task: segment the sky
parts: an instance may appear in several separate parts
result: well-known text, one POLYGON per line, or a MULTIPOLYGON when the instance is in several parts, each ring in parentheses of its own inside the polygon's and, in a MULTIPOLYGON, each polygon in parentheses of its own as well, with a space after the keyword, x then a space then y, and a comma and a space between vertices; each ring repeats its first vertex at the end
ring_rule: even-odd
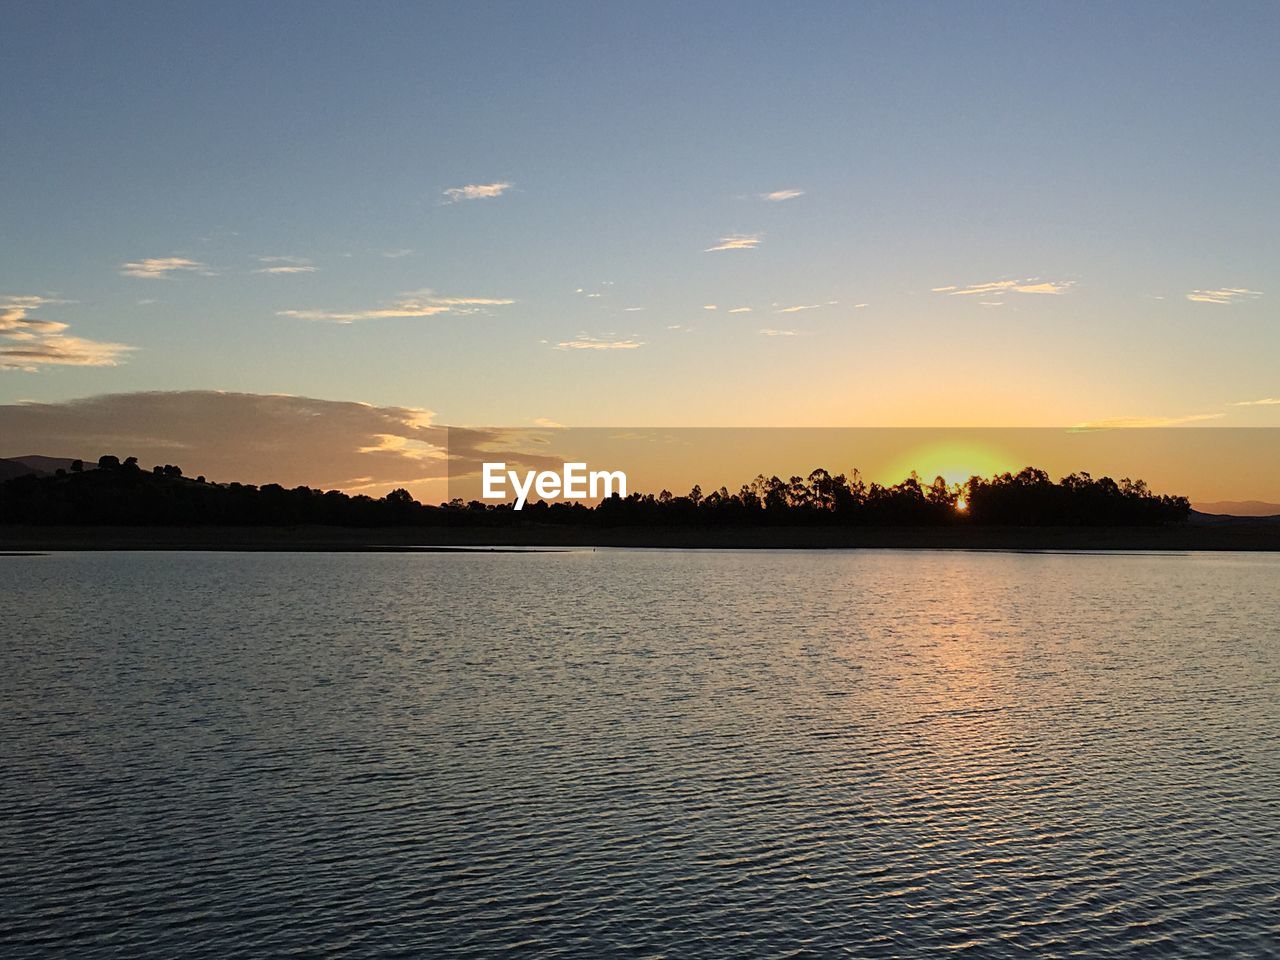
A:
MULTIPOLYGON (((1280 426, 1280 191, 1277 186, 1280 7, 1272 3, 434 4, 5 3, 0 106, 0 428, 37 403, 71 416, 107 396, 117 419, 102 443, 186 442, 156 411, 156 396, 296 397, 396 411, 439 424, 615 426, 1280 426)), ((10 449, 0 429, 0 455, 83 451, 10 449)))

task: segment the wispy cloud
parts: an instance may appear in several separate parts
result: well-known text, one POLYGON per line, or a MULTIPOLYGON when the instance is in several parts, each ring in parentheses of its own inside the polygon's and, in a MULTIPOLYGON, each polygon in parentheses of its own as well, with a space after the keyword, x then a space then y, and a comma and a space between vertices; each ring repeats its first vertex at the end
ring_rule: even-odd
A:
POLYGON ((149 258, 122 263, 120 273, 125 276, 148 279, 166 279, 179 272, 196 272, 205 275, 213 275, 203 263, 182 257, 168 257, 164 258, 149 258))
POLYGON ((624 312, 642 312, 646 308, 636 306, 624 307, 624 312))
POLYGON ((564 429, 565 425, 551 419, 539 417, 541 418, 534 418, 532 422, 536 426, 549 429, 564 429))
POLYGON ((428 317, 449 313, 464 315, 476 312, 484 307, 511 305, 515 300, 502 298, 464 297, 437 297, 428 289, 405 294, 385 306, 368 309, 347 311, 315 309, 298 309, 277 311, 277 316, 314 321, 323 321, 344 324, 367 320, 428 317))
POLYGON ((0 335, 16 339, 28 338, 35 335, 58 334, 68 329, 68 324, 30 317, 28 307, 0 307, 0 335))
POLYGON ((641 341, 630 339, 610 339, 598 338, 586 335, 581 335, 574 339, 559 342, 555 348, 559 350, 627 350, 638 349, 645 344, 641 341))
POLYGON ((734 314, 738 314, 752 312, 752 308, 747 306, 731 308, 727 313, 734 314))
POLYGON ((1241 288, 1225 288, 1212 290, 1193 290, 1185 295, 1187 300, 1194 302, 1227 305, 1256 299, 1262 296, 1262 292, 1241 288))
POLYGON ((720 238, 715 245, 705 249, 704 252, 711 252, 741 250, 755 250, 763 240, 763 234, 735 234, 720 238))
POLYGON ((252 271, 258 274, 282 275, 312 273, 318 270, 308 259, 289 256, 271 256, 269 257, 259 257, 257 261, 267 265, 252 271))
POLYGON ((0 369, 12 369, 34 373, 44 366, 116 366, 121 362, 125 354, 135 348, 123 344, 91 340, 73 336, 60 334, 33 337, 12 345, 0 345, 0 369))
POLYGON ((116 366, 132 348, 123 344, 91 340, 66 334, 69 324, 30 316, 31 311, 53 304, 62 304, 68 302, 37 296, 0 297, 0 369, 35 372, 44 366, 116 366))
POLYGON ((380 255, 385 258, 392 259, 402 258, 410 255, 416 252, 411 248, 400 248, 391 250, 383 251, 380 255))
POLYGON ((1280 405, 1280 398, 1263 398, 1257 400, 1233 402, 1228 405, 1232 406, 1263 406, 1280 405))
POLYGON ((806 191, 799 189, 783 189, 768 193, 764 193, 759 195, 761 199, 772 202, 779 202, 794 199, 804 195, 806 191))
POLYGON ((466 200, 497 198, 514 186, 511 182, 495 182, 486 184, 469 184, 464 186, 450 188, 443 191, 443 195, 446 199, 445 203, 455 203, 466 200))
MULTIPOLYGON (((430 442, 396 434, 375 433, 369 438, 375 442, 357 448, 356 452, 362 454, 391 454, 408 460, 421 462, 428 461, 443 461, 448 459, 448 453, 437 445, 430 442)), ((367 481, 373 478, 360 478, 367 481)))
POLYGON ((782 314, 788 314, 801 312, 820 308, 823 304, 802 304, 783 307, 774 312, 782 314))
POLYGON ((12 295, 8 296, 0 296, 0 310, 19 308, 26 310, 32 310, 51 305, 65 305, 75 302, 66 299, 46 297, 39 295, 12 295))
POLYGON ((768 337, 793 337, 803 335, 801 331, 785 329, 765 328, 759 331, 759 334, 768 337))
POLYGON ((358 321, 379 319, 428 317, 449 312, 448 306, 412 300, 400 300, 384 308, 351 311, 309 310, 284 310, 276 312, 278 316, 315 321, 325 321, 344 324, 358 321))
POLYGON ((1046 280, 1036 277, 1019 280, 1010 279, 966 285, 949 285, 932 288, 932 292, 956 296, 981 295, 994 295, 1010 293, 1060 295, 1065 294, 1077 283, 1073 280, 1046 280))
POLYGON ((710 311, 714 311, 718 310, 718 306, 715 304, 705 304, 703 307, 704 310, 710 311))
MULTIPOLYGON (((516 300, 503 298, 465 297, 433 297, 432 302, 450 307, 504 306, 514 304, 516 300)), ((431 296, 430 291, 419 291, 417 295, 424 296, 431 296)))
POLYGON ((1077 424, 1070 428, 1072 432, 1081 432, 1116 429, 1133 429, 1170 427, 1219 419, 1223 417, 1223 413, 1208 413, 1173 417, 1161 416, 1126 416, 1109 418, 1077 424))
POLYGON ((1066 293, 1074 285, 1076 281, 1044 281, 1042 282, 1028 282, 1014 286, 1013 290, 1018 293, 1031 294, 1037 294, 1060 295, 1066 293))

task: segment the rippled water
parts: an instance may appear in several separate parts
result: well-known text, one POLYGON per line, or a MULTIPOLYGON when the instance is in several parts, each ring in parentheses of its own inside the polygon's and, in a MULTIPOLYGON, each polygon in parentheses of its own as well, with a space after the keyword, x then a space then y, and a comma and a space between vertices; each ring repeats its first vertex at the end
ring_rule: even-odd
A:
POLYGON ((71 554, 0 558, 0 748, 0 956, 11 957, 314 955, 665 957, 820 956, 1274 956, 1280 953, 1280 557, 1256 555, 1116 556, 922 552, 708 553, 605 551, 524 555, 71 554))

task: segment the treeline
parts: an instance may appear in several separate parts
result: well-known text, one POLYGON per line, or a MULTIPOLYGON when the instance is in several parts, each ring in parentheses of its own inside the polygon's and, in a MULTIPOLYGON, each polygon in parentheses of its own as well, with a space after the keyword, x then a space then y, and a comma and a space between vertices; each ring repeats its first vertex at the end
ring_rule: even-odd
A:
POLYGON ((555 523, 602 526, 785 526, 808 525, 893 526, 988 525, 1033 526, 1145 526, 1185 521, 1191 508, 1187 497, 1154 495, 1143 481, 1095 479, 1086 473, 1073 474, 1054 483, 1045 471, 1029 467, 1015 474, 1007 473, 987 479, 973 477, 964 484, 948 485, 940 476, 926 486, 914 475, 896 485, 867 484, 856 472, 851 478, 819 469, 804 477, 781 478, 760 476, 734 493, 723 487, 704 494, 698 485, 687 495, 633 493, 624 498, 613 496, 592 508, 579 503, 529 503, 518 513, 508 504, 494 505, 456 500, 447 505, 453 520, 491 526, 515 523, 555 523))
POLYGON ((422 505, 401 488, 379 498, 301 487, 207 482, 204 477, 187 478, 178 466, 166 464, 144 471, 134 458, 103 456, 94 470, 77 463, 55 475, 16 477, 0 485, 0 523, 49 525, 264 526, 318 525, 368 527, 455 525, 493 527, 551 524, 601 528, 635 526, 789 526, 812 525, 883 526, 999 525, 1006 526, 1148 526, 1187 520, 1190 505, 1186 497, 1154 495, 1142 481, 1095 479, 1081 472, 1053 482, 1044 471, 1033 468, 950 486, 940 478, 925 486, 915 475, 895 485, 866 484, 856 472, 851 478, 816 469, 806 477, 759 477, 732 493, 723 487, 704 494, 698 486, 682 497, 667 492, 610 497, 596 505, 534 502, 515 512, 513 505, 455 501, 437 506, 422 505))

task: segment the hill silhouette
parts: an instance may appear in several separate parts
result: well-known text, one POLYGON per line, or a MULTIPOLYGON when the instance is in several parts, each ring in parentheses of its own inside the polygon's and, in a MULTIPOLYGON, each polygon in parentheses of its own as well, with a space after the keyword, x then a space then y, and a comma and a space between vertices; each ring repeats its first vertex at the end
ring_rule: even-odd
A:
POLYGON ((380 499, 301 487, 288 490, 276 484, 209 483, 203 476, 188 479, 177 465, 165 464, 144 471, 133 457, 123 460, 107 454, 92 467, 75 460, 68 468, 59 468, 50 476, 31 473, 6 480, 0 487, 0 523, 46 525, 187 526, 284 526, 311 524, 359 527, 378 527, 422 523, 440 510, 418 504, 404 490, 397 490, 380 499))
POLYGON ((1245 501, 1218 501, 1196 502, 1194 511, 1204 515, 1225 518, 1273 518, 1280 517, 1280 503, 1254 500, 1245 501))

